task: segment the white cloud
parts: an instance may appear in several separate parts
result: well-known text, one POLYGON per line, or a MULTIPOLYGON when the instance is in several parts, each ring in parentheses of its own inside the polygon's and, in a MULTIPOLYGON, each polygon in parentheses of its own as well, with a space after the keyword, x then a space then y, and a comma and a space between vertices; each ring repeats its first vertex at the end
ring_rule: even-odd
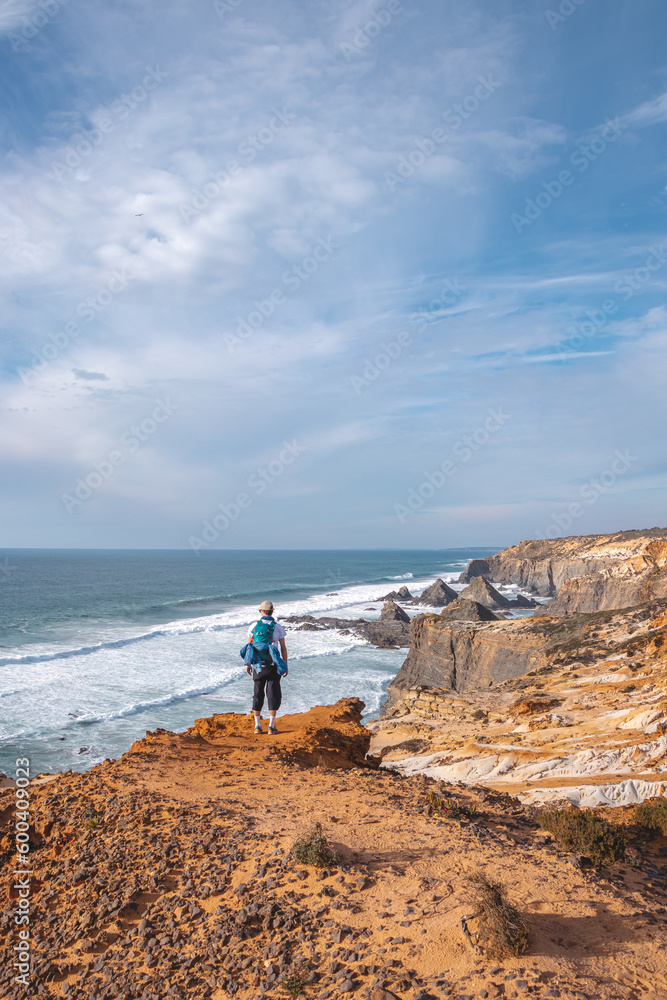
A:
POLYGON ((622 116, 622 122, 627 125, 631 126, 644 127, 660 123, 667 120, 667 91, 654 99, 644 102, 632 111, 622 116))

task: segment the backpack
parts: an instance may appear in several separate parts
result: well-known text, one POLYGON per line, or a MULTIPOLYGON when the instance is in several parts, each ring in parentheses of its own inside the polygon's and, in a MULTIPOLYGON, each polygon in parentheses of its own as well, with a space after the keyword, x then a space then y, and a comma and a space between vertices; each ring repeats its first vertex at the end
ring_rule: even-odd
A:
POLYGON ((271 618, 262 617, 255 625, 252 630, 252 640, 261 658, 262 662, 266 664, 273 662, 267 646, 273 642, 273 634, 276 622, 271 618))

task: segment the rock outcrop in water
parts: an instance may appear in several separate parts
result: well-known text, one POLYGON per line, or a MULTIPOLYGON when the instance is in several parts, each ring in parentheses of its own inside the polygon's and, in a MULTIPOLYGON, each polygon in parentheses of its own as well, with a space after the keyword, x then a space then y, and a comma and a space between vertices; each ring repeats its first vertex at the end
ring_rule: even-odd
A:
POLYGON ((461 599, 475 601, 492 610, 513 610, 534 608, 538 605, 535 600, 519 595, 513 599, 509 599, 497 591, 484 576, 476 576, 470 585, 465 588, 459 595, 461 599))
POLYGON ((398 591, 392 591, 382 597, 376 599, 378 602, 383 601, 394 601, 404 603, 411 603, 414 599, 407 586, 401 586, 398 591))
POLYGON ((667 529, 654 528, 620 532, 608 535, 576 536, 561 539, 523 541, 484 560, 473 560, 461 576, 459 581, 467 583, 484 575, 497 583, 513 583, 540 596, 556 598, 541 613, 550 615, 574 612, 586 612, 630 607, 649 600, 667 596, 667 529))
POLYGON ((439 577, 431 586, 424 590, 418 599, 418 603, 425 606, 440 607, 446 606, 458 597, 458 593, 450 587, 439 577))
POLYGON ((279 619, 283 623, 300 626, 298 630, 311 631, 338 630, 342 634, 352 633, 382 649, 396 648, 407 646, 409 641, 409 616, 399 607, 392 602, 387 602, 383 608, 379 619, 369 620, 360 618, 352 620, 326 616, 317 618, 309 614, 286 616, 279 619))

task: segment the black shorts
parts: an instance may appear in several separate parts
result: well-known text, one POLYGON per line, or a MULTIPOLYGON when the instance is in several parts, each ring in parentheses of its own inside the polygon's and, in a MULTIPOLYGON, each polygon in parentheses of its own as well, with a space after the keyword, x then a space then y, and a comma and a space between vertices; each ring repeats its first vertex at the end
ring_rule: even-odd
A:
POLYGON ((268 711, 278 711, 280 707, 282 698, 281 685, 281 680, 276 671, 272 672, 266 672, 266 675, 254 680, 254 688, 252 708, 254 712, 261 712, 265 701, 265 691, 268 702, 268 711))

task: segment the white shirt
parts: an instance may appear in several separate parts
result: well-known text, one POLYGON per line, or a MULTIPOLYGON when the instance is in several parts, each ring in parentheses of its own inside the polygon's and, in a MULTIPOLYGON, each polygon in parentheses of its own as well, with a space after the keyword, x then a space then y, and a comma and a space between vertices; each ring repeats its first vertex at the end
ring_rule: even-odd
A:
MULTIPOLYGON (((284 639, 286 636, 286 630, 282 625, 276 622, 273 633, 273 641, 278 643, 280 639, 284 639)), ((247 638, 249 642, 252 637, 252 631, 257 622, 255 622, 249 627, 247 638)))

